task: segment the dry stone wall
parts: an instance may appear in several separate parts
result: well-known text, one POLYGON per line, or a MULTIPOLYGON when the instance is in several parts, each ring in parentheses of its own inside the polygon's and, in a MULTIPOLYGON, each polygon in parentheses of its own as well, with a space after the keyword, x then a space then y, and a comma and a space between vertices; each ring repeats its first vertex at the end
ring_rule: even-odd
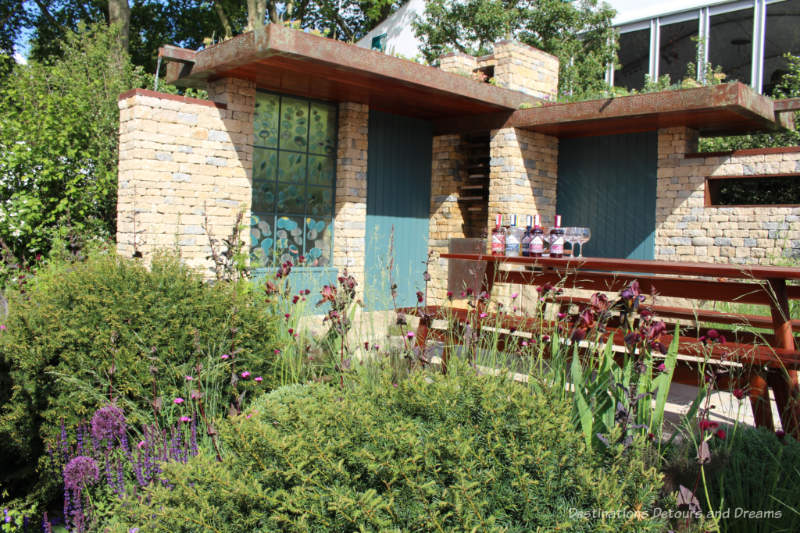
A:
POLYGON ((429 231, 429 250, 434 252, 434 259, 429 266, 431 280, 428 284, 428 304, 433 305, 442 305, 446 299, 448 272, 447 260, 439 258, 439 254, 448 252, 450 238, 465 238, 462 209, 458 203, 458 186, 464 183, 465 173, 464 163, 466 156, 461 146, 462 140, 460 135, 442 135, 433 138, 431 185, 431 201, 429 231))
POLYGON ((368 128, 369 110, 367 105, 352 103, 341 103, 339 107, 338 124, 338 143, 335 206, 333 264, 340 270, 346 267, 359 283, 363 287, 365 264, 365 248, 366 226, 368 128))
POLYGON ((776 264, 788 258, 800 258, 800 207, 763 206, 759 207, 714 207, 705 205, 706 176, 720 176, 763 175, 800 172, 800 150, 763 150, 757 154, 747 151, 726 154, 692 155, 697 149, 697 133, 689 128, 678 127, 659 130, 655 258, 659 260, 751 264, 776 264))
POLYGON ((120 121, 117 250, 123 256, 141 255, 147 263, 157 249, 176 248, 186 263, 201 270, 209 277, 213 275, 209 237, 220 240, 234 229, 238 213, 248 216, 251 202, 251 173, 252 165, 254 85, 245 80, 223 79, 209 85, 209 95, 218 102, 188 98, 139 89, 124 94, 119 98, 120 121))

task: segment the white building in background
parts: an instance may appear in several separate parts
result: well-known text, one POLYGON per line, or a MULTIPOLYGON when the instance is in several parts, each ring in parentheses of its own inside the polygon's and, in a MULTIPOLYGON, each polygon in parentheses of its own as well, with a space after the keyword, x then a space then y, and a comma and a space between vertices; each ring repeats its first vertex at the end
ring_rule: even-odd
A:
MULTIPOLYGON (((675 0, 669 3, 650 0, 610 0, 609 4, 618 12, 612 24, 620 31, 619 68, 609 70, 607 79, 616 86, 638 89, 644 85, 646 74, 655 79, 668 73, 674 83, 685 77, 688 63, 720 65, 730 80, 738 80, 749 84, 760 92, 769 92, 784 71, 786 63, 782 57, 787 51, 800 56, 800 0, 675 0), (698 42, 707 43, 700 51, 698 55, 698 42)), ((424 12, 425 0, 411 0, 356 43, 366 48, 382 46, 386 52, 412 58, 418 55, 421 44, 414 33, 413 20, 424 12)))

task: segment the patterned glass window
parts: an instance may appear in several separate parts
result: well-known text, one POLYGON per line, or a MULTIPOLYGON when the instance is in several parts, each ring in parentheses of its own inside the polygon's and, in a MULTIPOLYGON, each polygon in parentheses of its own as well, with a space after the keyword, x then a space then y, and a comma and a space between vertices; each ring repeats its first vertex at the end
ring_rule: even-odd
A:
POLYGON ((259 91, 256 96, 254 126, 255 139, 253 170, 251 233, 251 259, 255 267, 273 265, 289 260, 296 264, 299 256, 304 255, 307 266, 326 266, 331 263, 332 229, 335 183, 337 120, 336 107, 330 104, 259 91))

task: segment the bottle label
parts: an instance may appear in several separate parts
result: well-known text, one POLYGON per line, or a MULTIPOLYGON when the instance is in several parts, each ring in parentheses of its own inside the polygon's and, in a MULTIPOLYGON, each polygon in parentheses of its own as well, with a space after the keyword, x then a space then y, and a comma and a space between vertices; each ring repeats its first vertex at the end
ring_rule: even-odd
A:
POLYGON ((520 256, 520 246, 519 242, 513 241, 506 241, 505 254, 508 256, 520 256))
POLYGON ((564 250, 564 236, 557 236, 559 237, 554 237, 550 245, 550 254, 563 254, 564 250))
POLYGON ((532 240, 530 249, 531 253, 536 253, 540 254, 544 252, 544 241, 543 237, 539 236, 535 236, 532 240))
POLYGON ((492 254, 497 255, 503 255, 505 251, 505 236, 501 233, 496 233, 492 235, 491 248, 492 254))

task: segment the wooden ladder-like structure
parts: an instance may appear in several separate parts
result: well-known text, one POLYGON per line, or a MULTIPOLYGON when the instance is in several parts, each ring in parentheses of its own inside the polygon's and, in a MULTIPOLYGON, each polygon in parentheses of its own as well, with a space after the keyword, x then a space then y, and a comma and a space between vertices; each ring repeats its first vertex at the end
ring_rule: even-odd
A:
POLYGON ((459 194, 459 202, 464 220, 463 229, 465 237, 481 238, 486 236, 488 215, 490 156, 489 134, 487 133, 474 134, 463 138, 461 148, 467 154, 465 180, 458 190, 459 194))

